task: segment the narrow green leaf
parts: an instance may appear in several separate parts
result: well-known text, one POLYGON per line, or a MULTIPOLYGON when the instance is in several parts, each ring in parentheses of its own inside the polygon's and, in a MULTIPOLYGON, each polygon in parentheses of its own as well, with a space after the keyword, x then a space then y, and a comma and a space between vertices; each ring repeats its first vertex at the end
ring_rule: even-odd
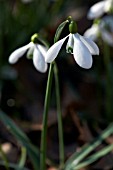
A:
POLYGON ((86 166, 87 166, 96 161, 100 158, 104 156, 113 150, 113 144, 112 144, 108 146, 107 146, 96 153, 87 158, 86 160, 75 167, 75 164, 74 167, 72 163, 71 167, 71 170, 78 170, 86 166))
POLYGON ((14 120, 12 120, 4 113, 2 113, 4 112, 0 110, 0 120, 5 124, 8 129, 15 137, 26 149, 29 156, 34 167, 34 170, 39 170, 39 160, 40 162, 39 154, 39 150, 31 143, 29 139, 23 131, 21 130, 20 129, 13 121, 14 120))
POLYGON ((109 125, 101 134, 102 135, 98 135, 100 136, 98 137, 92 142, 86 145, 82 148, 80 152, 74 153, 67 161, 65 165, 65 170, 71 170, 70 167, 71 164, 75 165, 74 166, 78 165, 78 163, 82 160, 92 151, 98 146, 100 145, 103 140, 107 138, 107 137, 113 133, 113 123, 109 125))
MULTIPOLYGON (((8 164, 9 168, 11 168, 17 170, 18 169, 18 165, 14 163, 10 163, 8 164)), ((5 166, 5 162, 4 161, 0 161, 0 166, 5 166)), ((23 169, 21 170, 30 170, 30 169, 23 167, 23 169)))
POLYGON ((58 27, 56 31, 54 39, 54 43, 56 43, 58 40, 65 26, 69 21, 67 20, 63 22, 58 26, 58 27))

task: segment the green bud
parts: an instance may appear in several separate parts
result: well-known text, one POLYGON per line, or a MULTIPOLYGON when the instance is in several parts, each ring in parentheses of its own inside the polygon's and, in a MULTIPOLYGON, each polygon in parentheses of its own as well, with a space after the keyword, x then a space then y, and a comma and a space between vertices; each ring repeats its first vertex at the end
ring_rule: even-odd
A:
POLYGON ((77 32, 77 25, 74 21, 70 21, 72 22, 69 24, 69 29, 70 33, 74 34, 75 33, 77 32))
POLYGON ((31 42, 35 43, 35 44, 39 42, 38 40, 38 36, 39 37, 37 33, 35 33, 31 38, 31 42))

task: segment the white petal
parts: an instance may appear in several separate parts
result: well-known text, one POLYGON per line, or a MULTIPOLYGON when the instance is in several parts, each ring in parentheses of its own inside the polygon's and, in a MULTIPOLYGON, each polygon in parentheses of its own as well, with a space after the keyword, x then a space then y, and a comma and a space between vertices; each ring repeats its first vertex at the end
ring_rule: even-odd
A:
POLYGON ((50 47, 48 51, 47 52, 45 59, 45 60, 47 63, 51 63, 57 56, 64 42, 69 35, 64 38, 60 40, 50 47))
POLYGON ((36 69, 39 71, 43 73, 46 72, 47 68, 47 63, 45 63, 45 61, 44 57, 40 51, 37 45, 34 50, 33 57, 33 63, 36 69))
POLYGON ((69 37, 66 47, 66 51, 69 52, 69 48, 73 49, 74 44, 73 33, 72 35, 70 32, 69 37))
POLYGON ((73 51, 75 60, 80 67, 87 69, 91 68, 92 64, 92 57, 90 52, 86 46, 84 44, 78 37, 74 36, 74 47, 73 51))
POLYGON ((102 39, 110 45, 113 46, 113 34, 111 34, 107 31, 106 30, 102 30, 101 33, 102 39))
POLYGON ((80 35, 79 34, 80 39, 86 46, 92 55, 99 55, 99 49, 97 45, 90 39, 82 36, 80 35))
POLYGON ((31 41, 30 43, 26 45, 15 50, 9 57, 9 63, 13 64, 17 62, 19 58, 23 56, 27 49, 33 46, 34 45, 31 41))
POLYGON ((86 16, 90 19, 98 18, 98 17, 102 16, 105 11, 105 1, 102 1, 97 3, 91 7, 88 13, 88 16, 86 16))
POLYGON ((111 9, 113 5, 113 1, 111 0, 106 0, 105 5, 105 12, 109 12, 110 8, 111 9))
POLYGON ((94 24, 91 28, 87 29, 85 33, 84 34, 85 37, 89 38, 94 41, 96 41, 97 38, 99 33, 99 26, 96 24, 94 24))
POLYGON ((38 47, 38 48, 44 57, 44 59, 47 53, 47 48, 41 45, 37 45, 38 47))

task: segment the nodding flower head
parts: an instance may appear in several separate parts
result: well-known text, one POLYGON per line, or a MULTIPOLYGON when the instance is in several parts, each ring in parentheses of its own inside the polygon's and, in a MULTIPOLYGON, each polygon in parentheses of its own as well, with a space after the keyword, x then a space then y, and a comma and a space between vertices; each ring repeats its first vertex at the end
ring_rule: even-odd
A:
POLYGON ((70 53, 74 55, 74 58, 77 64, 81 67, 87 69, 91 68, 92 64, 92 55, 99 55, 99 50, 97 45, 90 39, 84 37, 77 33, 70 33, 69 35, 58 41, 52 46, 51 46, 47 52, 45 59, 46 62, 49 63, 53 62, 54 60, 57 56, 62 46, 67 38, 68 38, 68 41, 66 46, 66 50, 69 54, 70 53))
POLYGON ((91 39, 92 41, 96 41, 100 34, 100 29, 99 24, 94 23, 92 26, 85 31, 84 36, 91 39))
POLYGON ((92 28, 87 29, 84 34, 85 37, 90 38, 94 41, 98 40, 98 37, 101 37, 103 41, 107 43, 111 46, 113 46, 113 16, 106 16, 102 18, 98 24, 95 24, 95 23, 90 27, 92 28))
POLYGON ((38 34, 34 34, 31 38, 31 41, 33 41, 24 46, 17 49, 14 52, 13 51, 9 57, 9 63, 13 64, 17 62, 19 58, 20 58, 25 54, 28 49, 30 50, 31 48, 33 52, 33 63, 36 69, 41 72, 43 73, 46 72, 47 68, 47 63, 45 62, 45 58, 47 50, 47 48, 45 46, 38 44, 38 34))
POLYGON ((88 19, 93 19, 101 17, 104 13, 106 13, 113 12, 113 0, 103 0, 105 1, 101 1, 93 5, 89 10, 88 15, 87 14, 88 19))

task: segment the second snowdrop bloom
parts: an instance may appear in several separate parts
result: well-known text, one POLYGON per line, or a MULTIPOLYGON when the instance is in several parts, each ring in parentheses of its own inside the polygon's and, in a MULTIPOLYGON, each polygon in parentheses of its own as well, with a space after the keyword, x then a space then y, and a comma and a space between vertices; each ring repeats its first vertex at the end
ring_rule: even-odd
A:
POLYGON ((47 63, 51 63, 57 56, 62 46, 67 38, 68 38, 68 41, 66 46, 66 50, 69 54, 70 53, 74 55, 74 58, 77 64, 81 67, 87 69, 91 68, 92 64, 92 55, 99 55, 99 51, 98 47, 91 39, 87 38, 84 37, 77 33, 73 34, 75 33, 70 33, 69 35, 62 39, 58 41, 52 46, 51 46, 47 52, 45 59, 45 60, 47 63))
POLYGON ((103 0, 105 1, 101 1, 93 5, 89 10, 88 15, 87 15, 89 19, 93 19, 101 17, 103 14, 107 12, 107 13, 111 11, 112 11, 113 7, 113 0, 103 0))
POLYGON ((20 58, 25 54, 27 50, 31 50, 33 53, 33 63, 36 69, 41 72, 43 73, 46 72, 47 68, 47 63, 45 62, 45 58, 47 50, 45 46, 44 48, 44 46, 37 43, 36 44, 37 34, 34 34, 32 37, 32 38, 34 42, 31 42, 28 44, 15 50, 9 57, 9 63, 11 64, 15 64, 18 60, 20 58))
POLYGON ((92 28, 87 29, 85 33, 84 32, 84 36, 93 40, 94 41, 98 40, 99 37, 101 37, 103 41, 110 45, 111 46, 113 46, 113 16, 106 16, 102 18, 98 24, 94 24, 90 27, 92 28))
POLYGON ((100 28, 99 24, 95 24, 95 22, 92 26, 85 31, 84 36, 91 39, 92 41, 96 41, 98 37, 100 34, 100 28))
POLYGON ((103 40, 111 46, 113 46, 113 16, 106 16, 101 20, 100 24, 101 36, 103 40))

